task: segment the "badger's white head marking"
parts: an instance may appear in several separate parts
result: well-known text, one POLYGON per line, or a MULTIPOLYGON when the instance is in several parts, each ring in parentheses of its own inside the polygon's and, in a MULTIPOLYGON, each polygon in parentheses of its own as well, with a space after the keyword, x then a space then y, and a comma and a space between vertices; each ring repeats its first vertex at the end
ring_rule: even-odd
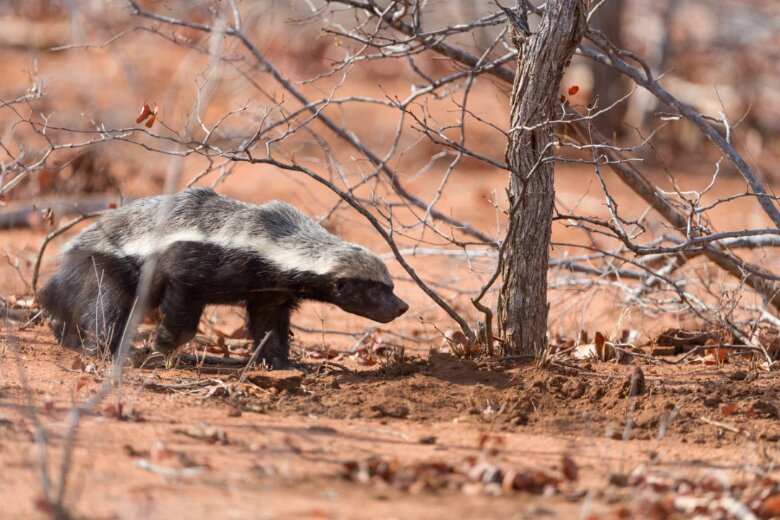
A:
POLYGON ((393 285, 388 269, 384 262, 377 256, 370 251, 363 247, 355 244, 345 244, 345 247, 340 249, 335 252, 334 265, 329 274, 337 278, 350 278, 368 281, 379 282, 389 286, 393 285))

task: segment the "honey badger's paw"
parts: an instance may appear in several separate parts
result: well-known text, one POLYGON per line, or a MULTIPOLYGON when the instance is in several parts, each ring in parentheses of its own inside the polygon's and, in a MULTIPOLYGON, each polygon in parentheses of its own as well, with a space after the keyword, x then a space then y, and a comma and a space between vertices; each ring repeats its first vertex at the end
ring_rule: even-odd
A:
POLYGON ((278 357, 274 357, 267 361, 268 367, 272 370, 287 370, 293 368, 297 368, 296 363, 291 361, 289 358, 278 357))

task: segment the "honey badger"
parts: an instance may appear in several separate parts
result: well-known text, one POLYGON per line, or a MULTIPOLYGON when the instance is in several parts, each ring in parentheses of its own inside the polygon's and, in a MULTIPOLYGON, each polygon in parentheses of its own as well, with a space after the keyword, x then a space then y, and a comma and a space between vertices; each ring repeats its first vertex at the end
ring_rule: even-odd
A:
POLYGON ((70 348, 81 346, 92 353, 103 347, 116 352, 133 306, 143 262, 152 257, 156 259, 147 307, 160 310, 161 322, 155 336, 154 349, 166 354, 194 337, 205 304, 246 304, 248 329, 257 345, 271 331, 260 357, 277 369, 289 364, 289 330, 291 313, 303 299, 335 304, 345 311, 386 324, 406 312, 408 305, 393 293, 394 284, 382 260, 362 246, 346 242, 325 231, 319 224, 288 204, 277 201, 254 205, 224 197, 207 188, 189 188, 177 194, 143 198, 108 214, 76 236, 62 250, 59 269, 38 294, 40 304, 49 313, 51 327, 59 343, 70 348))

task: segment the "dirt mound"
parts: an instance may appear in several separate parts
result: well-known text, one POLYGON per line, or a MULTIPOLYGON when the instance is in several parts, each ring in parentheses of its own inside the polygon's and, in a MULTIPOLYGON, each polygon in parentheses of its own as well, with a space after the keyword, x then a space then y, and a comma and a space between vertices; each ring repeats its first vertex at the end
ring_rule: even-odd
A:
POLYGON ((776 402, 780 402, 777 372, 750 371, 736 366, 707 367, 703 368, 645 365, 641 367, 602 363, 540 368, 535 366, 461 360, 449 355, 434 353, 426 360, 419 359, 377 369, 332 373, 326 377, 307 376, 299 393, 289 395, 277 406, 286 411, 343 419, 355 418, 421 422, 470 422, 489 425, 498 430, 513 431, 520 427, 571 434, 605 435, 617 439, 650 439, 671 435, 679 437, 682 442, 718 442, 722 435, 722 427, 707 426, 705 421, 730 421, 736 424, 750 418, 750 436, 776 440, 779 417, 776 402), (636 388, 637 372, 643 376, 642 388, 636 388))

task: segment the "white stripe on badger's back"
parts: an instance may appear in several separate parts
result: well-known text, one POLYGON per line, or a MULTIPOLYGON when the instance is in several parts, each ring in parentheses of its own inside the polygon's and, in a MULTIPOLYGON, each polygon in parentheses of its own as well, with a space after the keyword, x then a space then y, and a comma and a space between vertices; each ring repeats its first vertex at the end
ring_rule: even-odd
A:
MULTIPOLYGON (((333 258, 320 256, 316 257, 309 256, 308 251, 300 250, 292 244, 278 242, 261 235, 240 235, 221 233, 209 236, 197 229, 185 229, 166 235, 160 235, 156 233, 151 233, 139 236, 121 246, 120 250, 122 255, 146 258, 155 253, 163 252, 173 245, 180 242, 195 242, 203 244, 208 244, 229 249, 244 251, 255 254, 272 263, 284 271, 311 271, 321 275, 331 272, 334 264, 333 258)), ((103 252, 116 253, 116 249, 103 252)))
POLYGON ((307 271, 322 275, 355 278, 392 284, 386 265, 376 255, 359 245, 348 243, 329 233, 316 222, 292 206, 280 201, 271 201, 261 205, 254 205, 228 198, 202 188, 191 188, 174 195, 152 197, 141 199, 110 214, 88 228, 67 245, 65 251, 75 247, 88 251, 97 251, 113 255, 145 258, 181 242, 198 242, 251 253, 273 264, 282 271, 307 271), (160 223, 165 203, 170 203, 168 216, 160 223))
POLYGON ((121 246, 120 250, 124 256, 133 256, 145 258, 155 253, 164 251, 172 245, 178 242, 202 242, 207 241, 207 237, 203 233, 196 229, 183 230, 167 235, 160 235, 156 233, 148 233, 135 238, 121 246))
POLYGON ((278 242, 259 235, 254 235, 246 238, 250 248, 285 271, 311 271, 321 275, 328 274, 333 270, 334 260, 333 256, 325 256, 321 255, 313 256, 309 250, 298 248, 287 242, 278 242))

